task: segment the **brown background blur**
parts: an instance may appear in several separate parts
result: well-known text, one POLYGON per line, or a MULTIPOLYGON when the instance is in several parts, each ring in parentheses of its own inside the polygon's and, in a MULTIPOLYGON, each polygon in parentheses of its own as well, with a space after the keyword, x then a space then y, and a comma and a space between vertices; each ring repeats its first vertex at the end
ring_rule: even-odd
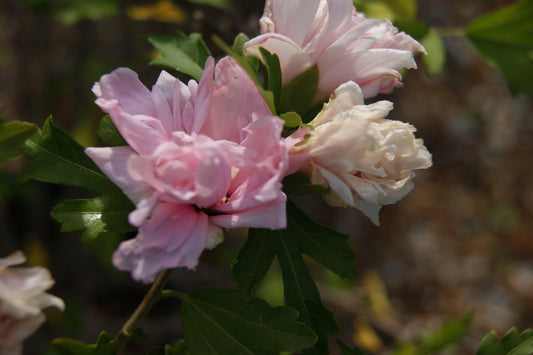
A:
MULTIPOLYGON (((406 72, 403 89, 377 99, 393 100, 395 108, 389 118, 413 123, 433 156, 433 168, 417 173, 413 192, 398 204, 382 208, 380 227, 375 227, 356 209, 328 208, 315 196, 297 200, 313 217, 350 235, 350 242, 358 254, 357 264, 362 278, 355 282, 338 281, 310 262, 327 306, 333 310, 341 326, 340 336, 347 345, 356 341, 370 353, 387 353, 396 342, 411 340, 420 334, 439 327, 443 321, 474 311, 470 332, 450 354, 473 354, 482 336, 494 328, 500 336, 515 324, 521 330, 533 326, 533 107, 532 99, 511 96, 499 72, 485 64, 462 38, 446 38, 446 65, 443 73, 429 78, 419 58, 419 69, 406 72)), ((147 87, 153 84, 161 68, 146 65, 154 54, 146 35, 170 33, 178 29, 186 33, 201 32, 215 56, 222 55, 209 39, 214 32, 230 43, 238 32, 256 35, 263 1, 233 0, 227 11, 176 0, 183 16, 180 23, 132 19, 125 10, 149 2, 121 1, 119 15, 99 21, 82 20, 69 26, 54 19, 58 7, 45 0, 0 1, 0 117, 7 121, 29 121, 41 125, 50 114, 57 125, 72 133, 83 145, 99 144, 94 132, 101 116, 90 90, 93 82, 120 65, 136 70, 147 87)), ((84 191, 34 182, 17 185, 16 174, 25 161, 20 159, 0 165, 0 256, 23 248, 32 263, 49 266, 57 282, 52 292, 67 301, 66 313, 50 312, 48 323, 26 343, 26 354, 55 354, 45 345, 55 336, 69 336, 93 343, 101 329, 114 335, 140 300, 147 287, 132 282, 127 274, 112 269, 108 257, 118 241, 80 244, 80 233, 59 233, 59 225, 48 215, 52 207, 66 198, 89 196, 84 191)), ((196 271, 177 270, 173 274, 169 287, 186 291, 202 287, 235 287, 231 280, 231 264, 245 237, 237 231, 215 250, 205 252, 196 271)), ((461 27, 479 15, 513 1, 457 0, 419 0, 418 20, 436 27, 461 27)), ((130 350, 132 354, 143 353, 138 350, 180 339, 178 302, 166 301, 157 306, 143 326, 154 342, 130 350)), ((275 265, 266 285, 259 292, 273 302, 280 298, 275 265)))

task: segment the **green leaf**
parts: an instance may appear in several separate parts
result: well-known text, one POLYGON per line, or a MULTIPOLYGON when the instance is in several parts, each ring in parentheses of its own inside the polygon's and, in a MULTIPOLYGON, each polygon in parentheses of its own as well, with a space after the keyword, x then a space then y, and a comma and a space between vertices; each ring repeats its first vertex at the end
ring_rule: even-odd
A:
POLYGON ((444 323, 439 329, 427 336, 415 354, 420 355, 430 354, 456 344, 466 335, 469 329, 472 318, 472 314, 470 313, 455 319, 444 323))
POLYGON ((444 43, 441 38, 436 32, 430 31, 420 42, 425 48, 427 52, 423 57, 424 66, 426 71, 429 76, 433 76, 438 74, 442 72, 444 68, 446 56, 444 43))
POLYGON ((219 37, 215 35, 212 38, 216 45, 220 47, 225 53, 234 58, 245 71, 255 84, 265 101, 268 105, 273 114, 277 113, 273 93, 270 91, 263 88, 262 84, 257 72, 258 69, 256 60, 250 57, 244 56, 242 46, 244 44, 243 40, 245 35, 240 34, 236 37, 233 45, 231 48, 219 37))
POLYGON ((340 355, 365 355, 363 351, 356 346, 354 348, 350 348, 339 339, 337 339, 337 344, 338 344, 341 351, 340 355))
POLYGON ((52 343, 53 347, 63 355, 114 355, 116 354, 113 342, 109 336, 106 332, 102 332, 99 336, 97 340, 96 344, 89 345, 77 340, 66 338, 58 338, 54 339, 52 343))
POLYGON ((289 128, 295 128, 304 125, 302 119, 299 114, 293 111, 289 112, 287 112, 282 114, 280 117, 281 118, 285 121, 284 126, 284 127, 289 128))
POLYGON ((303 354, 324 354, 329 353, 328 344, 328 334, 336 333, 339 329, 338 325, 332 313, 322 304, 319 292, 314 282, 309 273, 297 246, 292 239, 289 230, 269 231, 272 237, 276 239, 277 247, 276 254, 281 267, 284 287, 284 296, 286 305, 296 309, 300 314, 299 320, 310 326, 317 334, 319 339, 316 345, 311 348, 306 350, 303 354))
POLYGON ((202 39, 201 34, 197 33, 193 33, 188 36, 177 30, 174 34, 151 36, 147 39, 155 48, 161 52, 163 58, 156 58, 149 63, 155 65, 161 65, 169 67, 181 72, 189 75, 199 81, 203 71, 205 62, 211 53, 202 39))
POLYGON ((294 241, 301 251, 315 260, 341 277, 357 278, 358 274, 355 262, 356 254, 346 241, 348 239, 348 235, 340 233, 333 229, 318 223, 311 219, 292 202, 288 200, 287 205, 287 237, 294 241))
POLYGON ((102 142, 106 146, 124 146, 128 145, 108 115, 105 115, 100 121, 98 128, 98 134, 102 142))
POLYGON ((145 333, 143 329, 139 327, 140 328, 135 328, 134 330, 129 333, 129 338, 135 341, 140 343, 150 341, 151 339, 151 337, 145 333))
POLYGON ((183 339, 182 339, 174 346, 166 345, 164 351, 165 349, 165 355, 191 355, 190 351, 187 348, 185 343, 183 339))
POLYGON ((4 123, 0 119, 0 161, 5 161, 22 154, 21 146, 26 140, 34 134, 37 129, 36 125, 26 122, 19 122, 19 121, 4 123))
POLYGON ((280 65, 279 58, 276 54, 272 54, 267 50, 261 47, 259 49, 264 62, 265 66, 267 70, 268 84, 268 90, 272 92, 274 97, 274 102, 277 109, 279 108, 282 88, 282 74, 280 65))
POLYGON ((99 169, 96 165, 84 152, 84 148, 75 141, 68 133, 54 125, 51 118, 48 118, 43 126, 43 128, 26 141, 24 145, 24 152, 32 161, 23 168, 20 172, 18 178, 21 183, 32 178, 39 181, 65 185, 81 187, 98 193, 107 192, 115 192, 120 191, 99 169))
POLYGON ((233 280, 238 283, 239 288, 246 297, 250 297, 253 287, 264 278, 270 268, 275 255, 275 240, 271 238, 269 231, 262 229, 250 229, 248 235, 248 239, 238 254, 236 262, 232 270, 233 280))
POLYGON ((54 207, 52 211, 52 217, 62 224, 61 229, 63 231, 84 230, 82 240, 89 241, 96 238, 101 234, 108 232, 120 234, 136 229, 128 223, 128 215, 134 209, 134 205, 126 196, 121 193, 105 195, 91 199, 68 200, 54 207))
POLYGON ((290 81, 282 90, 280 102, 280 112, 283 113, 293 111, 297 113, 301 116, 304 116, 311 107, 313 103, 318 86, 319 73, 318 66, 315 65, 303 72, 290 81))
POLYGON ((55 13, 55 18, 59 21, 66 25, 72 25, 84 19, 95 21, 116 15, 119 11, 119 5, 117 0, 93 0, 89 1, 83 0, 61 0, 62 5, 55 13))
POLYGON ((189 0, 189 2, 204 5, 215 7, 222 9, 226 9, 228 8, 230 4, 230 0, 189 0))
POLYGON ((310 180, 310 176, 307 174, 299 172, 286 176, 283 180, 283 190, 287 195, 292 196, 302 196, 312 194, 323 194, 329 192, 329 186, 324 186, 314 185, 310 180))
POLYGON ((533 20, 533 2, 529 0, 522 0, 494 12, 484 15, 470 23, 465 30, 466 38, 482 58, 487 62, 497 67, 502 73, 508 84, 510 91, 514 94, 522 93, 533 96, 533 20))
POLYGON ((475 355, 529 355, 533 353, 533 329, 528 329, 519 334, 517 329, 513 326, 499 341, 495 331, 492 331, 483 338, 475 355))
POLYGON ((394 25, 399 29, 397 30, 402 31, 408 34, 415 39, 419 41, 423 38, 429 33, 430 29, 427 25, 421 22, 413 20, 395 20, 394 25))
POLYGON ((276 354, 282 351, 299 351, 303 348, 311 346, 316 340, 316 336, 309 328, 297 321, 298 313, 293 309, 286 307, 272 307, 262 300, 256 298, 247 301, 238 290, 219 289, 193 291, 188 297, 184 297, 180 312, 181 320, 186 343, 192 354, 208 355, 212 354, 225 355, 238 355, 242 354, 267 355, 276 354))

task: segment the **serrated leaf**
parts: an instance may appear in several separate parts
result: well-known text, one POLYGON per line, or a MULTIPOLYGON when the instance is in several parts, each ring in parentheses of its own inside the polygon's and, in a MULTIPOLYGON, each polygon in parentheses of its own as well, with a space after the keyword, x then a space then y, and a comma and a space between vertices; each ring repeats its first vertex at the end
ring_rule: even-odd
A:
POLYGON ((311 219, 292 202, 288 200, 287 205, 287 237, 294 241, 294 242, 302 252, 315 260, 341 277, 357 278, 358 274, 355 262, 356 254, 346 241, 348 236, 326 226, 320 224, 311 219))
POLYGON ((106 146, 124 146, 128 145, 108 115, 105 115, 100 121, 98 127, 98 134, 102 142, 106 146))
POLYGON ((19 121, 4 123, 0 119, 0 162, 8 160, 22 154, 22 144, 30 137, 34 134, 37 129, 36 125, 26 122, 21 122, 19 121))
POLYGON ((365 355, 363 351, 356 346, 354 348, 350 348, 339 339, 337 339, 337 344, 338 344, 341 351, 340 355, 365 355))
POLYGON ((233 280, 238 283, 239 288, 246 297, 250 297, 252 289, 264 278, 270 268, 275 255, 275 240, 271 238, 270 234, 267 230, 261 229, 250 229, 248 235, 248 239, 238 254, 236 263, 233 267, 232 272, 233 280))
POLYGON ((135 341, 140 343, 150 341, 151 339, 151 337, 145 333, 143 329, 139 327, 140 328, 135 328, 134 330, 129 333, 129 338, 135 341))
POLYGON ((441 37, 431 30, 425 37, 421 39, 420 43, 426 48, 427 54, 423 56, 424 67, 428 75, 431 76, 437 75, 443 71, 445 62, 446 55, 445 51, 445 47, 441 37))
POLYGON ((180 340, 175 346, 171 346, 167 344, 164 349, 165 351, 165 355, 191 355, 190 351, 188 350, 184 341, 185 340, 180 340))
POLYGON ((310 326, 317 334, 318 338, 317 344, 311 348, 305 349, 304 354, 324 354, 329 353, 328 344, 328 334, 336 333, 339 329, 338 325, 332 313, 322 304, 319 292, 314 282, 309 273, 297 246, 292 239, 287 229, 284 230, 270 231, 272 238, 276 239, 277 247, 276 254, 281 267, 284 287, 284 296, 286 305, 296 309, 300 314, 299 320, 310 326))
POLYGON ((522 0, 497 11, 484 15, 470 23, 465 30, 466 38, 482 58, 499 69, 506 80, 510 90, 514 94, 522 93, 533 96, 533 20, 533 2, 529 0, 522 0))
POLYGON ((219 289, 193 291, 188 297, 184 297, 180 312, 181 320, 186 343, 192 354, 208 355, 212 354, 225 355, 238 355, 242 354, 267 355, 276 354, 282 351, 298 351, 313 344, 316 340, 316 336, 311 329, 297 321, 298 313, 293 309, 286 307, 272 307, 262 300, 256 299, 246 300, 238 290, 219 289))
POLYGON ((318 66, 314 65, 297 76, 284 86, 281 93, 280 104, 280 113, 283 113, 292 111, 296 112, 303 117, 311 109, 318 86, 319 73, 318 66))
POLYGON ((210 56, 210 52, 199 33, 193 33, 188 36, 177 30, 174 34, 151 36, 147 39, 155 48, 161 52, 163 58, 157 58, 151 61, 150 64, 161 65, 166 66, 186 74, 199 81, 203 71, 206 59, 210 56))
POLYGON ((98 338, 96 344, 87 344, 77 340, 66 338, 57 338, 53 340, 52 345, 60 354, 65 355, 114 355, 116 354, 113 342, 112 340, 106 332, 102 332, 98 338))
POLYGON ((135 228, 128 223, 128 215, 134 209, 134 205, 126 196, 121 193, 115 194, 106 194, 102 196, 91 199, 68 200, 54 207, 52 211, 52 217, 62 224, 61 229, 63 231, 84 230, 82 238, 85 242, 91 240, 103 233, 110 232, 119 234, 135 230, 135 228))
POLYGON ((68 133, 54 125, 51 118, 48 118, 44 124, 43 128, 26 141, 23 146, 24 152, 32 161, 21 169, 18 178, 20 182, 22 182, 32 179, 40 181, 84 188, 99 193, 120 191, 99 169, 95 163, 84 153, 84 148, 73 139, 68 133))
POLYGON ((475 355, 529 355, 533 353, 533 329, 528 329, 520 334, 517 329, 513 326, 499 341, 495 331, 492 331, 483 338, 475 355))
POLYGON ((267 70, 268 86, 268 90, 273 93, 274 101, 277 110, 279 109, 282 87, 282 75, 279 58, 276 54, 272 54, 267 50, 262 47, 259 48, 265 66, 267 70))

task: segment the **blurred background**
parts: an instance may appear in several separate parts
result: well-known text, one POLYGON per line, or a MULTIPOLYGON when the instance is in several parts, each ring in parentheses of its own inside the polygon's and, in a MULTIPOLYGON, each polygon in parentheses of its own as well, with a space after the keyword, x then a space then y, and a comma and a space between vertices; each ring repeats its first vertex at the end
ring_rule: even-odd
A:
MULTIPOLYGON (((355 281, 341 280, 308 260, 326 306, 334 312, 342 328, 338 336, 348 345, 356 344, 370 354, 399 353, 398 345, 419 341, 446 322, 472 312, 472 321, 466 336, 454 347, 440 354, 473 354, 483 335, 494 328, 500 336, 514 325, 520 330, 533 326, 533 145, 533 100, 511 95, 499 71, 483 62, 462 37, 445 36, 440 68, 436 70, 418 56, 419 69, 405 72, 404 88, 376 99, 393 101, 395 108, 389 118, 413 123, 433 156, 433 168, 417 173, 414 190, 398 204, 384 207, 380 215, 381 224, 378 228, 355 209, 328 208, 317 195, 297 199, 297 203, 319 221, 350 235, 349 241, 358 254, 357 263, 361 278, 355 281)), ((30 121, 40 126, 48 116, 85 146, 99 145, 95 130, 103 113, 96 107, 90 88, 101 76, 122 65, 134 69, 148 88, 154 83, 161 68, 146 64, 157 55, 146 39, 148 35, 165 34, 180 30, 186 33, 200 32, 216 58, 223 55, 210 38, 215 33, 228 43, 240 32, 256 36, 264 2, 257 0, 134 1, 124 0, 1 0, 0 5, 0 117, 7 121, 30 121)), ((120 241, 117 237, 100 238, 90 243, 80 243, 80 233, 64 233, 49 214, 52 207, 67 198, 90 197, 85 191, 32 181, 18 185, 15 175, 26 162, 23 157, 0 164, 0 257, 22 248, 28 256, 30 265, 48 266, 57 282, 51 292, 66 300, 67 308, 63 314, 51 309, 48 322, 26 343, 25 354, 56 354, 48 345, 53 337, 66 336, 93 343, 102 329, 115 334, 145 294, 147 287, 133 282, 127 274, 115 270, 108 259, 120 241)), ((185 291, 207 287, 237 287, 231 280, 231 265, 245 240, 245 231, 238 230, 228 234, 225 242, 214 250, 205 252, 196 271, 174 270, 168 287, 185 291)), ((433 28, 459 28, 480 15, 514 2, 499 0, 418 0, 417 19, 433 28)), ((155 307, 142 326, 153 341, 129 346, 132 354, 143 354, 154 345, 161 354, 162 345, 180 339, 179 302, 166 300, 155 307)), ((282 285, 276 264, 256 292, 273 304, 282 304, 282 285)), ((360 3, 371 11, 385 11, 370 0, 360 3)), ((332 353, 339 351, 332 340, 332 353)))

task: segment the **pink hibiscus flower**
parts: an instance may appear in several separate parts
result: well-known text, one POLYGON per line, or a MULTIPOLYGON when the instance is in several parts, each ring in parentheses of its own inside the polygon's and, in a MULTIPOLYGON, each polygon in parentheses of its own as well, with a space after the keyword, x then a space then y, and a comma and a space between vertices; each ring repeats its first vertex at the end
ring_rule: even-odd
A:
POLYGON ((86 152, 112 181, 136 204, 136 208, 129 216, 130 223, 140 229, 135 238, 123 242, 113 256, 114 265, 119 269, 131 271, 133 278, 144 282, 151 282, 158 272, 165 269, 183 266, 192 269, 197 265, 199 256, 205 248, 213 247, 222 240, 222 228, 249 227, 277 229, 286 227, 285 205, 286 197, 281 190, 281 181, 288 167, 288 155, 281 133, 284 121, 273 116, 253 82, 232 58, 226 57, 219 61, 215 70, 213 57, 207 60, 204 72, 199 84, 192 80, 187 85, 163 71, 151 91, 144 86, 132 70, 120 68, 102 78, 92 89, 97 97, 96 102, 110 117, 129 145, 121 147, 87 148, 86 152))
POLYGON ((285 85, 299 74, 316 64, 319 70, 319 83, 315 99, 320 100, 327 98, 341 83, 351 80, 357 83, 361 88, 365 98, 373 97, 380 93, 390 93, 393 88, 401 86, 399 68, 417 68, 413 56, 413 52, 425 52, 423 46, 406 34, 397 30, 390 22, 373 19, 366 19, 363 14, 357 13, 351 0, 267 0, 263 16, 260 20, 261 35, 250 40, 244 46, 246 54, 262 58, 258 48, 262 47, 279 56, 282 73, 282 80, 285 85))

